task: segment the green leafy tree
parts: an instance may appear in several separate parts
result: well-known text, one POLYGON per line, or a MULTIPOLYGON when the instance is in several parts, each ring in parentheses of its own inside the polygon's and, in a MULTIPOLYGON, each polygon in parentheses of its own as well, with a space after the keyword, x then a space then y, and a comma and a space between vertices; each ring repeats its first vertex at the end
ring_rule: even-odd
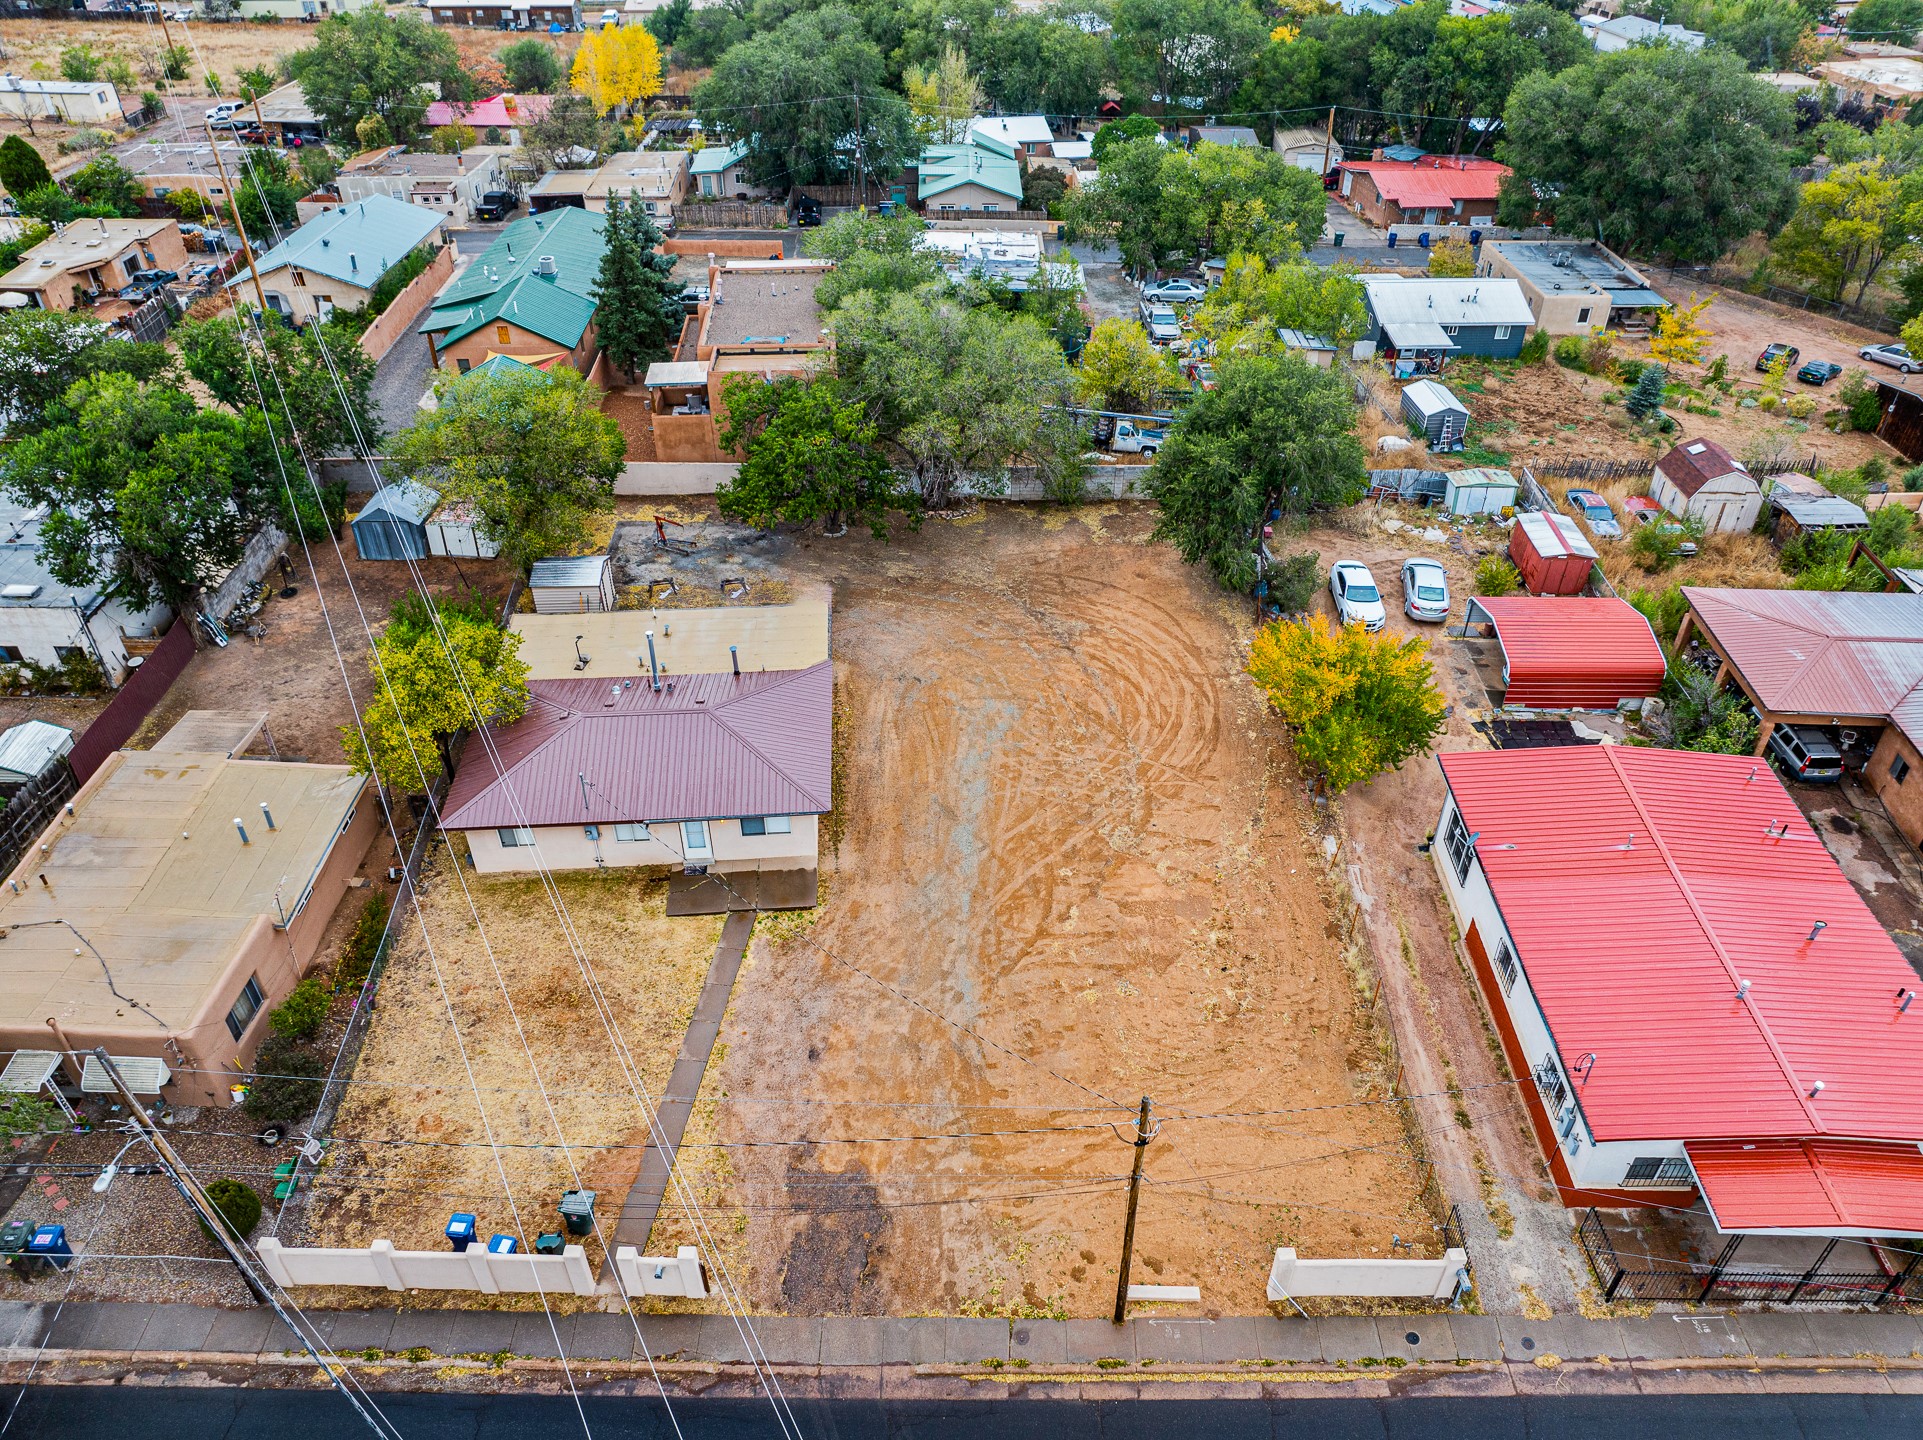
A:
POLYGON ((262 250, 270 247, 278 234, 298 225, 298 200, 307 191, 298 171, 278 151, 264 147, 250 147, 244 162, 234 177, 234 201, 250 239, 262 250))
POLYGON ((66 225, 78 216, 79 208, 65 190, 56 184, 40 185, 16 198, 21 215, 52 225, 66 225))
POLYGON ((570 367, 561 366, 551 374, 537 371, 501 375, 478 373, 445 379, 437 389, 438 406, 397 437, 391 449, 399 465, 448 497, 472 500, 480 515, 482 531, 524 575, 538 558, 581 551, 589 542, 591 522, 612 504, 612 483, 625 463, 625 440, 618 424, 599 410, 600 393, 570 367))
POLYGON ((8 273, 18 265, 27 252, 52 235, 52 228, 48 225, 31 220, 23 224, 12 239, 0 242, 0 274, 8 273))
POLYGON ((359 121, 370 115, 380 118, 390 136, 411 139, 417 132, 436 85, 443 100, 471 99, 471 85, 454 42, 444 30, 428 25, 410 12, 393 17, 377 6, 328 16, 315 27, 313 43, 287 57, 286 67, 329 134, 345 141, 354 138, 359 121))
POLYGON ((877 538, 886 538, 889 513, 917 514, 914 494, 890 468, 876 428, 860 406, 842 399, 832 379, 782 376, 769 385, 752 376, 735 376, 723 391, 723 420, 717 436, 723 449, 743 456, 737 474, 720 488, 716 498, 723 512, 765 529, 782 522, 807 524, 820 519, 830 534, 841 534, 849 522, 866 524, 877 538))
POLYGON ((1045 406, 1063 406, 1072 398, 1072 383, 1060 345, 1031 318, 987 308, 967 308, 949 298, 861 293, 848 298, 836 314, 836 364, 846 397, 864 407, 884 440, 898 448, 912 467, 923 504, 943 509, 958 482, 971 475, 995 477, 1023 456, 1033 459, 1043 446, 1060 442, 1062 432, 1047 425, 1045 406))
POLYGON ((1218 354, 1270 353, 1282 347, 1277 331, 1285 327, 1327 339, 1342 350, 1365 333, 1368 319, 1363 290, 1352 267, 1292 262, 1271 267, 1261 260, 1237 255, 1227 262, 1222 283, 1212 288, 1194 314, 1195 331, 1208 339, 1218 354))
POLYGON ((1224 108, 1266 41, 1270 26, 1260 11, 1243 0, 1118 0, 1111 11, 1115 68, 1125 92, 1176 106, 1209 109, 1224 108))
POLYGON ((1353 503, 1366 487, 1364 448, 1353 432, 1356 415, 1351 384, 1345 375, 1315 367, 1298 356, 1287 354, 1225 358, 1215 390, 1199 395, 1174 426, 1149 475, 1149 488, 1162 507, 1155 537, 1172 542, 1187 564, 1203 563, 1224 587, 1245 592, 1255 579, 1254 537, 1272 510, 1299 516, 1318 508, 1353 503))
POLYGON ((22 135, 12 134, 0 141, 0 187, 17 200, 38 187, 53 185, 51 173, 40 155, 22 135))
POLYGON ((1847 32, 1852 38, 1880 40, 1905 46, 1912 45, 1923 26, 1923 0, 1865 0, 1851 10, 1847 20, 1847 32))
POLYGON ((1161 133, 1161 126, 1150 116, 1138 113, 1129 115, 1119 120, 1104 123, 1097 129, 1092 145, 1092 152, 1099 165, 1113 148, 1136 140, 1153 139, 1161 133))
POLYGON ((163 48, 160 53, 161 77, 166 81, 179 82, 186 80, 192 60, 192 53, 186 45, 177 43, 163 48))
POLYGON ((1168 352, 1153 347, 1141 325, 1113 316, 1096 324, 1080 356, 1076 375, 1077 389, 1081 399, 1102 409, 1130 413, 1150 413, 1182 387, 1182 378, 1168 352))
POLYGON ((596 163, 599 155, 609 144, 607 125, 587 96, 571 91, 555 96, 545 115, 522 127, 521 159, 525 163, 541 170, 586 168, 596 163))
POLYGON ((144 192, 139 180, 112 155, 101 155, 72 174, 66 182, 67 191, 86 214, 131 219, 141 214, 139 202, 144 192))
POLYGON ((835 216, 807 236, 802 245, 805 255, 832 260, 836 268, 825 275, 817 289, 817 299, 824 309, 835 310, 847 296, 862 291, 884 294, 913 291, 944 281, 940 257, 919 247, 918 240, 926 232, 923 220, 911 213, 888 216, 852 210, 835 216))
POLYGON ((529 37, 515 42, 499 51, 497 57, 505 68, 508 88, 516 94, 547 94, 555 91, 564 77, 564 68, 554 47, 545 41, 529 37))
POLYGON ((1819 295, 1838 302, 1848 298, 1857 306, 1886 265, 1908 263, 1918 252, 1918 235, 1923 229, 1923 170, 1896 171, 1884 157, 1878 156, 1838 167, 1801 187, 1797 210, 1771 243, 1771 255, 1789 273, 1812 282, 1819 295))
POLYGON ((755 182, 778 187, 843 180, 852 174, 857 153, 869 175, 892 175, 920 152, 908 101, 885 87, 886 62, 850 10, 835 5, 793 15, 776 27, 729 48, 694 92, 695 109, 710 121, 716 139, 746 144, 745 168, 755 182))
POLYGON ((141 382, 126 374, 103 374, 78 380, 60 403, 71 418, 15 442, 0 480, 10 495, 50 510, 41 527, 42 553, 51 573, 65 585, 95 584, 140 608, 164 602, 183 614, 195 610, 204 584, 229 572, 262 522, 274 513, 274 488, 279 485, 274 449, 259 413, 235 416, 201 410, 180 390, 141 382))
POLYGON ((341 734, 349 765, 402 793, 423 793, 444 770, 451 771, 456 763, 454 737, 484 724, 509 725, 526 713, 528 664, 518 656, 521 635, 457 610, 441 612, 439 628, 390 627, 377 636, 369 663, 373 699, 363 707, 360 726, 342 726, 341 734))
POLYGON ((1283 615, 1301 615, 1309 610, 1321 588, 1322 578, 1319 552, 1308 551, 1284 558, 1266 574, 1269 598, 1283 615))
POLYGON ((1100 106, 1108 68, 1107 40, 1070 21, 1061 10, 1040 14, 1004 14, 968 35, 967 51, 979 69, 982 85, 990 102, 1004 114, 1088 115, 1100 106))
POLYGON ((264 97, 279 85, 279 77, 273 70, 256 66, 243 68, 237 71, 236 78, 240 94, 250 100, 264 97))
POLYGON ((78 45, 62 49, 59 59, 61 74, 64 79, 76 83, 92 83, 101 78, 102 57, 89 45, 78 45))
POLYGON ((0 314, 0 423, 14 439, 72 418, 63 401, 70 388, 81 379, 108 374, 125 374, 138 381, 164 381, 170 378, 172 361, 164 345, 120 340, 108 327, 72 312, 26 309, 0 314))
POLYGON ((650 364, 670 356, 685 317, 680 300, 681 285, 672 278, 675 258, 660 251, 661 234, 640 203, 614 196, 607 204, 604 248, 594 292, 598 339, 610 363, 627 373, 630 383, 650 364))
POLYGON ((692 0, 673 0, 668 4, 657 9, 650 15, 645 23, 656 39, 664 55, 668 53, 687 28, 693 13, 692 0))
POLYGON ((346 326, 333 322, 297 331, 279 315, 268 314, 260 320, 257 343, 244 339, 232 316, 182 321, 173 334, 189 375, 206 387, 215 400, 239 415, 259 410, 263 394, 276 436, 293 440, 310 459, 356 451, 362 443, 377 445, 381 437, 371 392, 376 366, 346 326))
POLYGON ((1319 615, 1300 623, 1276 622, 1256 632, 1247 671, 1290 729, 1296 752, 1325 777, 1332 790, 1343 790, 1428 751, 1445 725, 1445 705, 1422 639, 1369 634, 1359 625, 1336 627, 1319 615))
POLYGON ((1567 233, 1594 233, 1614 247, 1686 262, 1705 263, 1719 257, 1732 243, 1780 217, 1788 198, 1787 162, 1782 146, 1790 128, 1790 107, 1784 97, 1750 75, 1732 53, 1656 45, 1603 54, 1553 75, 1538 71, 1517 83, 1505 112, 1506 160, 1517 172, 1503 194, 1502 213, 1508 221, 1526 220, 1547 201, 1558 228, 1567 233))

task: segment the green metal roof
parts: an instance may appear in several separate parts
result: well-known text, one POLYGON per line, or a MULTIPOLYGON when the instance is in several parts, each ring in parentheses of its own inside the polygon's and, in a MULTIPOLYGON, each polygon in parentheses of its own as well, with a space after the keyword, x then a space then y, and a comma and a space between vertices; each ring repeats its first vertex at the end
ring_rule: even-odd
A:
POLYGON ((710 145, 695 153, 691 161, 691 174, 695 175, 720 173, 743 158, 747 153, 746 142, 736 142, 730 145, 710 145))
POLYGON ((472 367, 469 374, 503 375, 537 371, 538 367, 531 366, 511 356, 495 354, 479 365, 472 367))
POLYGON ((436 302, 418 329, 440 335, 440 344, 453 343, 489 324, 509 323, 572 350, 580 341, 597 308, 592 294, 605 246, 605 215, 569 206, 514 221, 436 302), (542 260, 552 257, 555 274, 538 273, 542 260))
POLYGON ((1004 195, 1019 204, 1022 197, 1021 172, 1012 148, 988 136, 977 135, 971 144, 931 145, 923 151, 919 166, 918 198, 924 202, 966 184, 975 184, 1004 195))

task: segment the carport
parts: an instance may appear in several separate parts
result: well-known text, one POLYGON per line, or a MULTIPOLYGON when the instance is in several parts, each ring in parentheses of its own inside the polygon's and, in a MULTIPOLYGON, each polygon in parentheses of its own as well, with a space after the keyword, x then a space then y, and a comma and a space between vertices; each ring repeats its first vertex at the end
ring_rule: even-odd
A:
POLYGON ((1615 710, 1625 702, 1640 702, 1657 693, 1667 672, 1665 656, 1647 620, 1628 603, 1613 597, 1511 597, 1475 597, 1468 602, 1464 630, 1472 636, 1484 625, 1501 647, 1504 707, 1555 710, 1615 710))

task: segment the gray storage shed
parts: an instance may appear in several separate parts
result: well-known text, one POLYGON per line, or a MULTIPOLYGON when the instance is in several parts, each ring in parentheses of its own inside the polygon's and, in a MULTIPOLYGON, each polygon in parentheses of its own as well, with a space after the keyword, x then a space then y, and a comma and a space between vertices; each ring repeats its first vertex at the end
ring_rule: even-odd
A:
POLYGON ((418 560, 430 554, 424 522, 439 504, 438 492, 410 480, 389 484, 378 490, 350 523, 358 554, 364 560, 418 560))
POLYGON ((29 720, 17 724, 0 734, 0 795, 9 794, 21 786, 37 779, 59 759, 64 757, 73 749, 74 737, 71 729, 40 720, 29 720))
POLYGON ((1466 407, 1449 389, 1436 381, 1424 379, 1412 382, 1402 392, 1402 413, 1405 419, 1425 437, 1432 451, 1453 451, 1462 449, 1469 417, 1466 407))
POLYGON ((612 563, 607 555, 550 558, 535 562, 530 572, 529 587, 537 614, 563 614, 614 610, 616 606, 612 563))

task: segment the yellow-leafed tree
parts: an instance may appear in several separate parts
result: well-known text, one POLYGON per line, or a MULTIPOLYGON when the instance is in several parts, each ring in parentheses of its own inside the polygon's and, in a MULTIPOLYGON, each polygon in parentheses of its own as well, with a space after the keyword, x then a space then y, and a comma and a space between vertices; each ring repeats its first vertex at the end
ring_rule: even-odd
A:
POLYGON ((1712 297, 1698 300, 1692 291, 1691 304, 1681 307, 1671 305, 1658 316, 1654 332, 1650 341, 1651 357, 1665 365, 1699 362, 1711 337, 1709 330, 1699 323, 1702 314, 1712 302, 1712 297))
POLYGON ((1422 639, 1397 640, 1393 635, 1370 635, 1359 625, 1332 627, 1326 618, 1317 615, 1302 623, 1277 622, 1259 630, 1254 639, 1247 671, 1291 730, 1298 755, 1325 775, 1332 790, 1343 790, 1428 750, 1445 724, 1444 704, 1422 639))
POLYGON ((659 92, 662 76, 660 52, 654 36, 642 26, 617 26, 588 32, 577 51, 570 76, 572 88, 587 97, 598 112, 604 114, 622 106, 630 105, 659 92))

